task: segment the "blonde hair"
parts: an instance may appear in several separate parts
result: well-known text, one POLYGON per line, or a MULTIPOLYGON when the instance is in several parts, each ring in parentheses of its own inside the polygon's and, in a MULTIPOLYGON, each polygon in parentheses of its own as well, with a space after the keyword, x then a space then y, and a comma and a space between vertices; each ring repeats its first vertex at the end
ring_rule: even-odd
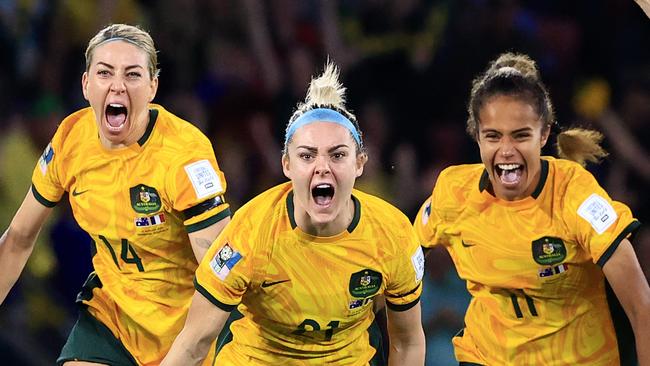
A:
POLYGON ((556 144, 559 157, 574 161, 584 166, 589 162, 596 163, 609 154, 600 146, 603 136, 600 132, 593 130, 578 128, 572 128, 558 134, 556 144))
POLYGON ((92 59, 94 51, 97 47, 111 40, 122 40, 132 44, 146 52, 149 59, 148 69, 151 79, 158 77, 160 71, 157 65, 157 52, 152 38, 147 32, 136 26, 124 24, 112 24, 99 31, 89 42, 85 52, 86 68, 87 72, 92 64, 92 59))
MULTIPOLYGON (((324 108, 331 109, 340 113, 348 119, 355 127, 359 135, 359 143, 357 147, 358 153, 365 152, 361 130, 354 114, 347 110, 345 103, 345 93, 346 89, 339 81, 340 72, 338 67, 332 61, 328 60, 322 74, 316 78, 312 78, 304 102, 299 102, 286 127, 285 131, 289 131, 293 123, 304 114, 309 111, 318 108, 324 108)), ((287 146, 290 142, 290 138, 284 145, 283 153, 287 154, 287 146)))
MULTIPOLYGON (((479 115, 480 110, 493 96, 502 95, 517 97, 531 104, 535 109, 543 124, 542 132, 547 132, 556 123, 554 109, 548 91, 543 83, 536 63, 528 55, 511 53, 504 53, 491 63, 485 71, 473 80, 468 109, 467 131, 474 139, 478 139, 479 115)), ((588 162, 597 162, 609 154, 600 145, 604 135, 597 131, 579 128, 572 128, 558 133, 556 145, 559 157, 575 161, 584 166, 588 162)))

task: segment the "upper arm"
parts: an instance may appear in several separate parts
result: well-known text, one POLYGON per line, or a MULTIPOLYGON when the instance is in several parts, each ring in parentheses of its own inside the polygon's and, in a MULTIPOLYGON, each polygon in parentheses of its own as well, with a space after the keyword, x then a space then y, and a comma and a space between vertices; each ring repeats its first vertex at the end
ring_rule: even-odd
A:
POLYGON ((609 259, 603 266, 603 272, 621 304, 625 310, 628 317, 632 318, 639 314, 645 313, 650 306, 650 290, 648 283, 632 246, 628 239, 623 239, 609 259))
POLYGON ((184 336, 191 340, 198 342, 204 341, 210 343, 216 338, 221 331, 230 314, 230 312, 221 309, 213 304, 199 292, 195 291, 189 311, 185 326, 183 330, 184 336))
POLYGON ((198 262, 200 263, 208 249, 225 227, 230 220, 230 216, 228 216, 215 223, 205 228, 192 232, 188 233, 194 254, 198 262))
POLYGON ((424 337, 421 319, 421 307, 419 302, 405 311, 398 311, 392 310, 389 306, 387 309, 388 332, 391 342, 399 342, 410 343, 414 340, 424 337))
POLYGON ((52 211, 52 207, 47 207, 40 203, 35 197, 31 189, 30 189, 18 210, 14 216, 10 226, 10 231, 15 234, 23 238, 35 239, 39 232, 45 221, 52 211))

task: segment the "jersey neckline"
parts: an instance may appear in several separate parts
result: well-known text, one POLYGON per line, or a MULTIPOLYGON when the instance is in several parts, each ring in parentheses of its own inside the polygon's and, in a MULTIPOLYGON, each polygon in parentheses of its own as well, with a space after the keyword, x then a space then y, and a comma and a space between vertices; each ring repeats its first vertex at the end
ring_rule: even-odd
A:
POLYGON ((506 201, 498 198, 491 194, 488 189, 490 182, 488 173, 486 169, 484 169, 479 180, 478 189, 479 187, 479 192, 485 194, 499 202, 509 206, 518 206, 527 201, 535 201, 541 194, 548 178, 549 170, 549 162, 544 159, 540 159, 540 176, 537 184, 530 196, 514 201, 506 201))
POLYGON ((295 218, 295 209, 293 196, 293 192, 292 190, 287 193, 286 204, 287 215, 292 229, 313 240, 320 241, 331 241, 339 238, 353 232, 359 223, 361 214, 361 205, 358 199, 353 195, 350 196, 354 204, 354 214, 352 219, 346 230, 336 235, 326 237, 316 236, 307 233, 298 227, 295 218))

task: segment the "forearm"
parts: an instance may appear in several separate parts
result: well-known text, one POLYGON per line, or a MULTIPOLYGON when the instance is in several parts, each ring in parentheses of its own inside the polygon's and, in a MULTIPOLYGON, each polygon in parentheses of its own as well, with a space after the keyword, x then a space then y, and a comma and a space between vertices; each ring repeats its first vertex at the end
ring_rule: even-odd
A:
POLYGON ((178 335, 169 352, 161 364, 161 366, 173 366, 177 365, 182 366, 186 365, 191 366, 200 365, 203 360, 206 356, 209 350, 211 344, 211 340, 207 339, 200 340, 192 339, 193 337, 189 335, 185 329, 178 335))
POLYGON ((644 314, 638 314, 631 320, 635 335, 637 355, 639 363, 639 366, 650 366, 650 315, 648 315, 647 309, 650 309, 650 304, 646 304, 644 314))
POLYGON ((11 289, 16 282, 20 275, 33 249, 37 235, 30 237, 19 237, 9 227, 0 238, 0 304, 2 304, 11 289))
POLYGON ((390 340, 389 363, 388 361, 389 366, 416 365, 424 365, 425 359, 425 338, 423 332, 421 336, 412 338, 405 342, 403 341, 396 341, 390 340))

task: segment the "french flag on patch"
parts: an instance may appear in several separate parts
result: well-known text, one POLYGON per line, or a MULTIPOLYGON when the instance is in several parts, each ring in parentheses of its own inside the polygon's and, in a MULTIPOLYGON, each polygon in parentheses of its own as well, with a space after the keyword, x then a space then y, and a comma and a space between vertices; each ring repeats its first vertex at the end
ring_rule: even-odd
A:
POLYGON ((568 269, 568 265, 566 264, 561 264, 559 265, 554 267, 554 270, 555 274, 563 273, 564 272, 568 269))
POLYGON ((152 226, 153 225, 157 225, 161 224, 165 222, 165 218, 164 213, 162 213, 152 216, 149 217, 152 226))

